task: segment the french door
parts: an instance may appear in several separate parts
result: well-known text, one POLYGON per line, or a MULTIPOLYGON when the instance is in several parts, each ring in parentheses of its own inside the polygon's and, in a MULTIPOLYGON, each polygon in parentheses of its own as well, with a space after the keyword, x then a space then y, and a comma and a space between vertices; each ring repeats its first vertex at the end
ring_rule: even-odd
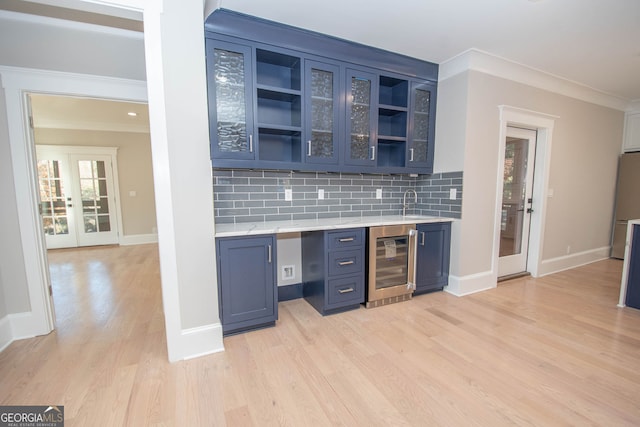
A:
POLYGON ((524 129, 508 127, 505 145, 503 172, 502 208, 499 213, 501 220, 498 272, 499 277, 520 273, 527 271, 527 263, 529 240, 530 218, 534 208, 534 202, 532 198, 533 187, 536 135, 536 131, 524 129))
POLYGON ((86 147, 86 154, 78 147, 43 146, 39 144, 36 148, 37 154, 37 165, 40 195, 40 208, 47 249, 114 244, 118 244, 118 221, 114 179, 115 149, 86 147))

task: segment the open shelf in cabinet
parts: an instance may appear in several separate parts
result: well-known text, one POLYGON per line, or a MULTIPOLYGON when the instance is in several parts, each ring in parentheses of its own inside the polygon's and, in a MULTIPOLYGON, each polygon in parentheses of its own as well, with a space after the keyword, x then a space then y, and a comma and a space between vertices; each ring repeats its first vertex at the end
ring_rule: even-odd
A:
POLYGON ((282 126, 288 126, 301 127, 301 95, 288 92, 281 92, 264 89, 258 89, 258 97, 257 101, 258 113, 258 122, 262 124, 282 126))
POLYGON ((256 49, 256 69, 257 75, 256 77, 258 85, 271 86, 283 89, 297 90, 301 90, 301 77, 300 58, 280 53, 260 49, 256 49))
POLYGON ((380 76, 379 83, 379 104, 384 105, 407 108, 408 104, 408 82, 407 80, 384 76, 380 76))
POLYGON ((385 139, 379 138, 377 146, 378 146, 377 165, 380 167, 404 167, 406 159, 406 141, 403 139, 391 139, 389 138, 385 139))
POLYGON ((301 130, 281 128, 265 128, 261 127, 258 132, 259 136, 259 159, 267 161, 290 162, 301 162, 301 130))

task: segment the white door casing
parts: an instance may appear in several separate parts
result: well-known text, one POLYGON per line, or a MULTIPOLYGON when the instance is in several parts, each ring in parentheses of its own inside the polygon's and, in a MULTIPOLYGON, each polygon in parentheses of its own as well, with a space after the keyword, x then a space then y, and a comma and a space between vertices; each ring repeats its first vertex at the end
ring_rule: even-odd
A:
MULTIPOLYGON (((530 219, 530 234, 527 267, 533 277, 538 277, 542 266, 542 254, 547 202, 547 193, 549 186, 549 177, 553 130, 555 121, 559 117, 548 114, 505 105, 499 105, 500 123, 500 128, 498 150, 498 164, 504 164, 504 153, 508 126, 520 127, 537 130, 538 137, 536 146, 535 167, 536 178, 533 184, 533 198, 538 201, 530 219)), ((497 282, 498 272, 501 221, 501 215, 498 215, 502 208, 503 169, 499 167, 496 174, 496 190, 493 257, 492 268, 492 276, 497 282)))

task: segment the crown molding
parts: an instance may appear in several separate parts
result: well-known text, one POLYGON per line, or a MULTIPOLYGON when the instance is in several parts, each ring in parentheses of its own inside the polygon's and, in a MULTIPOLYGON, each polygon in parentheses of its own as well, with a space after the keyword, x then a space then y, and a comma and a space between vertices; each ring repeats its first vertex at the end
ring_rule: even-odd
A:
MULTIPOLYGON (((443 81, 461 73, 472 70, 495 76, 591 103, 623 111, 628 111, 633 103, 626 99, 600 91, 587 86, 522 64, 473 48, 439 64, 439 81, 443 81)), ((636 105, 640 108, 640 99, 636 105)))

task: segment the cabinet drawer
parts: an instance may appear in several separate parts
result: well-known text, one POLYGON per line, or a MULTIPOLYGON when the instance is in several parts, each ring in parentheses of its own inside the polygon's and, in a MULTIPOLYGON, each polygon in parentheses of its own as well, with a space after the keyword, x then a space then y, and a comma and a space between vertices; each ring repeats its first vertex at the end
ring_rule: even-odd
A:
POLYGON ((329 280, 327 285, 328 299, 328 306, 340 304, 356 304, 364 302, 364 279, 362 274, 341 278, 329 280))
POLYGON ((354 249, 356 250, 338 251, 330 251, 328 254, 328 266, 329 276, 333 276, 347 274, 359 273, 364 271, 363 249, 354 249))
POLYGON ((328 240, 328 249, 343 249, 362 246, 364 245, 364 229, 352 229, 348 230, 344 230, 332 232, 327 232, 328 240))

